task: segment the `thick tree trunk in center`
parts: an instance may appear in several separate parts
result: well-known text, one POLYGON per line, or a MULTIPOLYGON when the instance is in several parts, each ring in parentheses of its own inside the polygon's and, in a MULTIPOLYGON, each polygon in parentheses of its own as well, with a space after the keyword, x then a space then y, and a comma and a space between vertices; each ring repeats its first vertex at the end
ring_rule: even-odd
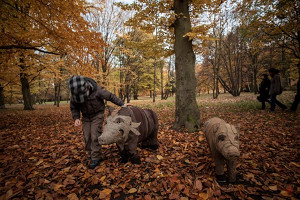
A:
POLYGON ((200 126, 200 113, 197 105, 196 98, 196 88, 195 65, 195 55, 192 46, 192 41, 188 37, 184 37, 184 35, 191 31, 191 24, 189 12, 189 0, 174 0, 174 7, 175 13, 177 17, 174 24, 175 36, 175 58, 176 80, 176 97, 175 128, 179 128, 183 126, 191 132, 196 131, 200 126))
POLYGON ((298 70, 298 77, 297 88, 297 92, 291 107, 290 109, 293 111, 296 111, 300 101, 300 63, 297 64, 298 70))
POLYGON ((3 85, 2 87, 0 83, 0 109, 6 108, 5 107, 4 100, 4 88, 3 85))

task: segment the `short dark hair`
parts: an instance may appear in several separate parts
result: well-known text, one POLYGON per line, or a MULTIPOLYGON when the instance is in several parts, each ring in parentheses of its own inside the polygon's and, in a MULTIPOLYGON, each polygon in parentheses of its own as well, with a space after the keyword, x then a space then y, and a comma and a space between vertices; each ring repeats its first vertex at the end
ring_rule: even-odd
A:
POLYGON ((271 68, 268 70, 270 74, 271 73, 278 74, 279 72, 280 71, 274 68, 271 68))
POLYGON ((265 79, 269 77, 268 76, 267 74, 262 74, 262 75, 265 79))

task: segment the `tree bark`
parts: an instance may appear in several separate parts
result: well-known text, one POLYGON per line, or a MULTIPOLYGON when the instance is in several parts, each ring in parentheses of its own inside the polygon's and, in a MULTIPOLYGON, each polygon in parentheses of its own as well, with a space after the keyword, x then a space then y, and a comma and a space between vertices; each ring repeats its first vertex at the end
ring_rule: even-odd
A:
POLYGON ((184 127, 190 132, 196 131, 200 126, 200 114, 196 100, 196 88, 195 65, 195 55, 192 46, 192 41, 188 37, 184 37, 187 33, 191 31, 191 24, 189 12, 189 0, 174 0, 174 7, 176 18, 174 25, 175 37, 175 43, 174 47, 175 51, 175 58, 176 80, 176 99, 175 122, 174 127, 177 128, 184 127))
POLYGON ((55 104, 58 108, 60 105, 60 95, 61 81, 59 80, 55 87, 55 101, 54 106, 55 104))
POLYGON ((22 89, 23 98, 24 104, 24 110, 34 110, 32 101, 31 96, 29 81, 28 82, 27 74, 22 72, 20 74, 20 78, 22 89))
POLYGON ((253 76, 253 85, 252 89, 254 92, 254 94, 257 94, 258 92, 257 76, 258 70, 258 55, 256 52, 253 56, 251 53, 252 66, 253 76))
POLYGON ((130 103, 131 98, 130 97, 130 93, 131 93, 130 89, 130 85, 126 84, 125 88, 126 92, 125 96, 126 96, 127 103, 130 103))
POLYGON ((138 80, 136 80, 134 81, 133 94, 133 98, 134 100, 138 100, 138 82, 137 84, 138 80))
POLYGON ((153 99, 153 102, 157 101, 156 100, 156 73, 157 65, 156 61, 157 62, 155 57, 154 69, 154 73, 153 84, 153 97, 152 95, 153 99))
POLYGON ((164 85, 163 78, 163 65, 159 66, 161 67, 161 100, 165 99, 164 98, 164 88, 163 83, 164 85))
POLYGON ((297 64, 298 70, 298 77, 297 88, 297 92, 295 96, 294 100, 290 109, 293 111, 296 111, 300 101, 300 63, 297 64))
POLYGON ((4 109, 5 108, 4 97, 4 88, 0 83, 0 109, 4 109))
POLYGON ((11 86, 10 89, 10 96, 9 105, 12 105, 13 97, 13 91, 11 86))

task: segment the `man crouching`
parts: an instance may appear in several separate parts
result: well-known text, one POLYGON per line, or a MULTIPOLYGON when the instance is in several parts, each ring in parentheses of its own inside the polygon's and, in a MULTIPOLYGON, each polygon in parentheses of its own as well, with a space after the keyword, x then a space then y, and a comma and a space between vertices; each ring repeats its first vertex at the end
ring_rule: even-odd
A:
POLYGON ((81 125, 80 117, 80 113, 82 113, 82 126, 84 137, 85 146, 85 150, 87 153, 87 163, 90 169, 94 169, 100 162, 101 158, 100 145, 98 142, 98 138, 101 134, 104 117, 105 104, 103 100, 107 100, 119 106, 126 106, 122 100, 118 98, 113 94, 101 87, 92 79, 87 77, 79 76, 73 76, 69 81, 69 87, 72 95, 70 101, 70 106, 75 127, 81 125))

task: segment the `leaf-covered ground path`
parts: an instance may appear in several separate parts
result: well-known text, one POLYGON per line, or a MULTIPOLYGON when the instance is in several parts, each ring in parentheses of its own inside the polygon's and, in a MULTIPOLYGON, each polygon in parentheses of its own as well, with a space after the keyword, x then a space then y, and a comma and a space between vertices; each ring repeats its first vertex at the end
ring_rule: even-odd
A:
POLYGON ((35 111, 24 111, 20 109, 8 109, 0 111, 0 199, 126 199, 275 199, 298 199, 300 194, 300 173, 299 138, 300 122, 299 113, 277 110, 273 112, 259 110, 259 105, 254 101, 255 97, 247 95, 237 98, 226 96, 218 100, 204 99, 198 99, 202 122, 214 116, 218 116, 233 124, 241 124, 241 155, 238 167, 238 184, 220 186, 215 180, 214 164, 210 156, 204 135, 201 131, 195 133, 177 132, 171 129, 174 111, 174 100, 168 100, 154 105, 138 103, 133 103, 142 107, 151 107, 157 112, 160 122, 159 138, 160 144, 159 150, 153 151, 139 149, 142 165, 119 164, 119 156, 115 145, 103 146, 103 155, 104 161, 94 170, 87 169, 84 163, 86 158, 83 149, 82 133, 80 128, 75 128, 67 105, 57 108, 50 105, 39 105, 35 111))

